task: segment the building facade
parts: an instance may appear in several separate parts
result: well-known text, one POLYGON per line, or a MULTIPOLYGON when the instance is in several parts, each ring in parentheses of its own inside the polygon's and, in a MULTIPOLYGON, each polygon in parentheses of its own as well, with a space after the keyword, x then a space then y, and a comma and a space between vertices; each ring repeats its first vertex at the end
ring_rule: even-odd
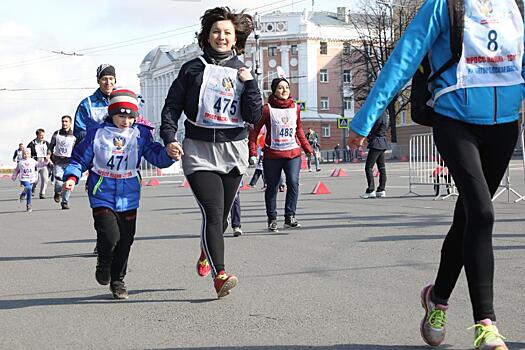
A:
MULTIPOLYGON (((301 116, 304 131, 310 126, 318 133, 322 150, 331 150, 338 144, 344 146, 348 129, 337 129, 337 119, 342 116, 352 118, 359 107, 354 100, 353 94, 354 76, 352 66, 348 57, 350 50, 349 41, 358 40, 358 34, 348 19, 348 10, 344 7, 338 7, 336 12, 273 12, 256 19, 256 32, 259 37, 258 43, 252 34, 247 42, 245 54, 240 58, 256 73, 264 98, 269 97, 271 80, 278 76, 278 67, 282 68, 290 82, 292 96, 304 106, 301 116)), ((176 77, 183 63, 201 54, 198 44, 194 43, 179 49, 169 46, 159 46, 148 53, 141 64, 139 76, 142 95, 145 101, 145 116, 152 121, 160 124, 161 111, 169 88, 176 77)), ((183 125, 180 121, 179 128, 183 134, 183 125)))

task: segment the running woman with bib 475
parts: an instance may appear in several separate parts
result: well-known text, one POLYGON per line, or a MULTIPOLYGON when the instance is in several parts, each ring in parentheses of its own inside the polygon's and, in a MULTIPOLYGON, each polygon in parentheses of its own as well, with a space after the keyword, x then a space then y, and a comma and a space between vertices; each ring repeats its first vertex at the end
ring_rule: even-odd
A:
POLYGON ((197 264, 197 271, 200 276, 207 276, 211 270, 214 281, 214 287, 219 298, 225 296, 237 283, 237 277, 225 272, 223 232, 228 228, 228 216, 242 177, 247 171, 249 158, 247 140, 248 133, 245 123, 255 124, 260 118, 262 101, 257 83, 250 72, 236 56, 243 53, 246 40, 253 29, 252 17, 242 12, 237 14, 224 7, 217 7, 206 11, 201 18, 202 27, 198 37, 199 44, 203 51, 203 55, 184 64, 169 90, 162 113, 162 122, 160 134, 170 153, 183 150, 183 170, 201 210, 203 221, 201 228, 201 254, 197 264), (176 140, 177 124, 183 111, 187 118, 185 125, 185 137, 182 145, 176 140))

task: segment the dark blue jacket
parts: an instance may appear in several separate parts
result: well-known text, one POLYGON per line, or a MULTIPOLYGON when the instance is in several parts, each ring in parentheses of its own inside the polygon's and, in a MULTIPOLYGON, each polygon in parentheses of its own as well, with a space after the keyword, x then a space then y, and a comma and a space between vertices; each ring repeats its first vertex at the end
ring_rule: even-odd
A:
MULTIPOLYGON (((88 131, 85 138, 74 148, 71 159, 71 163, 67 167, 64 172, 64 181, 71 177, 75 177, 77 184, 84 171, 89 170, 89 175, 87 180, 88 194, 91 208, 106 207, 118 212, 128 211, 139 207, 139 203, 141 187, 141 181, 140 176, 123 179, 117 179, 101 176, 91 170, 91 163, 95 156, 93 145, 95 136, 98 129, 111 126, 114 127, 112 123, 106 121, 96 128, 88 131)), ((141 131, 137 142, 139 147, 138 154, 139 158, 136 167, 139 168, 142 156, 149 162, 158 167, 163 168, 171 166, 174 162, 167 154, 165 149, 159 142, 154 142, 150 130, 146 126, 135 124, 131 128, 137 128, 141 131)))

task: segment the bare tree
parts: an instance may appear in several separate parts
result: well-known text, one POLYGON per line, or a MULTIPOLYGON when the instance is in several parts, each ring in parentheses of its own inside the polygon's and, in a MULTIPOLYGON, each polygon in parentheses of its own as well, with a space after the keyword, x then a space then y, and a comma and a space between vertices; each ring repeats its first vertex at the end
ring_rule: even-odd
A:
MULTIPOLYGON (((349 21, 357 34, 356 38, 345 43, 350 47, 345 58, 345 64, 352 70, 352 85, 355 103, 359 106, 363 103, 392 52, 398 40, 416 13, 420 1, 416 0, 361 0, 355 11, 351 11, 349 15, 349 21)), ((410 86, 405 86, 394 98, 387 108, 390 121, 392 142, 397 142, 396 121, 399 114, 407 108, 410 86)))

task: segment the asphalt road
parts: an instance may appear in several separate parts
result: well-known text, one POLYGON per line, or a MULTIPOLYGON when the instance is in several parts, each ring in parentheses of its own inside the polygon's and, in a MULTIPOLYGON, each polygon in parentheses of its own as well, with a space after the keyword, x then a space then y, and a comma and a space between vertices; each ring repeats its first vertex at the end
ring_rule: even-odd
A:
MULTIPOLYGON (((408 163, 389 163, 388 168, 387 198, 363 200, 357 197, 366 188, 362 164, 342 164, 347 177, 329 177, 335 165, 326 166, 320 173, 302 172, 297 218, 303 227, 297 230, 281 230, 276 234, 267 232, 263 194, 259 188, 241 192, 243 236, 234 239, 228 230, 226 240, 226 270, 239 276, 239 286, 227 297, 217 301, 210 278, 199 278, 194 270, 199 248, 200 213, 189 189, 180 187, 182 177, 160 178, 161 186, 144 187, 139 215, 137 236, 131 253, 126 281, 130 294, 128 301, 113 301, 108 289, 97 284, 94 278, 95 257, 91 253, 95 243, 95 234, 86 195, 80 186, 71 198, 71 210, 64 211, 53 201, 50 189, 46 200, 34 199, 32 214, 26 213, 17 198, 19 187, 8 179, 0 180, 0 349, 234 349, 405 350, 428 349, 420 338, 419 325, 423 312, 419 299, 420 289, 435 279, 442 240, 449 227, 455 199, 433 200, 431 187, 420 186, 415 190, 425 196, 408 195, 408 163), (332 194, 316 195, 310 194, 318 180, 325 184, 332 194)), ((525 253, 525 202, 508 202, 506 192, 495 203, 497 221, 494 238, 496 266, 495 303, 500 331, 507 337, 511 349, 525 349, 525 253)), ((449 320, 444 349, 470 349, 473 338, 471 308, 463 273, 450 300, 449 320)), ((511 169, 512 188, 525 195, 522 164, 514 160, 511 169)), ((283 223, 284 194, 279 194, 279 226, 283 223)))

